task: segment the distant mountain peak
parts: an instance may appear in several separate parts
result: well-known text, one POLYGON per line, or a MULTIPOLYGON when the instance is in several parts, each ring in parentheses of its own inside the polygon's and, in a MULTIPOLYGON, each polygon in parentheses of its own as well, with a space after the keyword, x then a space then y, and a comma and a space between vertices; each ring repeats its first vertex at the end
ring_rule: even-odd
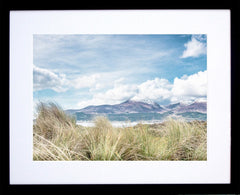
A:
POLYGON ((193 112, 197 112, 206 113, 207 107, 206 102, 200 101, 195 101, 194 103, 188 104, 187 104, 180 102, 164 106, 160 106, 158 103, 151 100, 144 100, 138 101, 133 99, 129 99, 119 104, 111 105, 110 105, 89 106, 82 109, 72 110, 67 111, 71 113, 78 112, 82 112, 86 114, 110 114, 135 113, 160 113, 167 112, 171 111, 176 113, 193 112))
POLYGON ((178 108, 182 106, 184 106, 186 105, 181 102, 177 102, 179 103, 174 103, 164 106, 165 108, 170 109, 174 109, 178 108))
POLYGON ((179 113, 180 112, 199 112, 206 113, 207 111, 207 102, 205 101, 196 101, 188 105, 181 107, 180 107, 177 109, 179 113))
POLYGON ((138 99, 140 100, 136 99, 132 98, 133 99, 129 99, 129 101, 136 102, 140 102, 153 105, 158 104, 158 103, 150 99, 138 99))

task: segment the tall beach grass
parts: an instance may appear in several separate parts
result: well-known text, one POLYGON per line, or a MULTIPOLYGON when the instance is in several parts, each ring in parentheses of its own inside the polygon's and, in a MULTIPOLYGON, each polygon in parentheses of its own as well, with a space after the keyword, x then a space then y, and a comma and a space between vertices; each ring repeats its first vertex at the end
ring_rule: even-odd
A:
POLYGON ((191 122, 170 119, 164 123, 151 125, 147 124, 139 124, 133 127, 118 128, 112 126, 110 121, 104 117, 96 117, 94 127, 84 127, 76 124, 75 119, 64 112, 61 107, 54 103, 39 103, 37 109, 37 117, 33 126, 33 160, 40 161, 68 161, 81 160, 121 160, 125 161, 152 160, 207 160, 207 126, 206 122, 195 121, 191 122))

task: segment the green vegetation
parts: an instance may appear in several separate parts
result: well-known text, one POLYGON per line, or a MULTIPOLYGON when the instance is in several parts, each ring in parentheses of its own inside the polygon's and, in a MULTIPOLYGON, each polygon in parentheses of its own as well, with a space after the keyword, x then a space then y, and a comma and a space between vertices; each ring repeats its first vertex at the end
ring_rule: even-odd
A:
POLYGON ((86 160, 122 160, 126 161, 149 160, 207 160, 207 127, 206 122, 195 121, 191 122, 178 121, 170 119, 164 123, 151 125, 139 124, 133 127, 117 128, 112 126, 108 119, 104 117, 96 117, 94 127, 84 127, 76 124, 75 119, 68 115, 57 105, 53 103, 39 103, 37 110, 37 117, 33 126, 33 160, 40 161, 54 161, 59 160, 63 161, 86 160))

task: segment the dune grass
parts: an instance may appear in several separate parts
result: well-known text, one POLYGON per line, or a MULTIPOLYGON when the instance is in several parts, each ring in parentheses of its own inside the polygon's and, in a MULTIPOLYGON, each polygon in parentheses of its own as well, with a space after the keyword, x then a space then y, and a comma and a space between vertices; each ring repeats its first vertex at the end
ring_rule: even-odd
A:
POLYGON ((164 123, 151 125, 139 124, 133 127, 117 128, 112 126, 109 120, 104 117, 96 117, 94 127, 85 127, 78 125, 73 117, 69 116, 55 103, 38 103, 37 116, 33 126, 33 160, 40 161, 48 161, 101 160, 121 160, 125 161, 152 160, 207 160, 207 131, 206 122, 195 121, 191 122, 178 121, 170 119, 164 123))

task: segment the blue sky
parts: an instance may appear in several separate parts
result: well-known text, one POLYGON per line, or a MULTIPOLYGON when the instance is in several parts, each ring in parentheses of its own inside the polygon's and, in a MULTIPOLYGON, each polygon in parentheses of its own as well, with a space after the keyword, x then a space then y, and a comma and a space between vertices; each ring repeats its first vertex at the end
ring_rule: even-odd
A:
POLYGON ((206 100, 207 78, 207 39, 206 35, 33 35, 33 79, 34 93, 33 91, 34 102, 43 101, 54 101, 60 104, 64 109, 75 108, 81 108, 90 105, 113 104, 120 103, 128 99, 139 101, 145 99, 150 99, 162 104, 166 104, 178 102, 190 102, 198 100, 206 100))

